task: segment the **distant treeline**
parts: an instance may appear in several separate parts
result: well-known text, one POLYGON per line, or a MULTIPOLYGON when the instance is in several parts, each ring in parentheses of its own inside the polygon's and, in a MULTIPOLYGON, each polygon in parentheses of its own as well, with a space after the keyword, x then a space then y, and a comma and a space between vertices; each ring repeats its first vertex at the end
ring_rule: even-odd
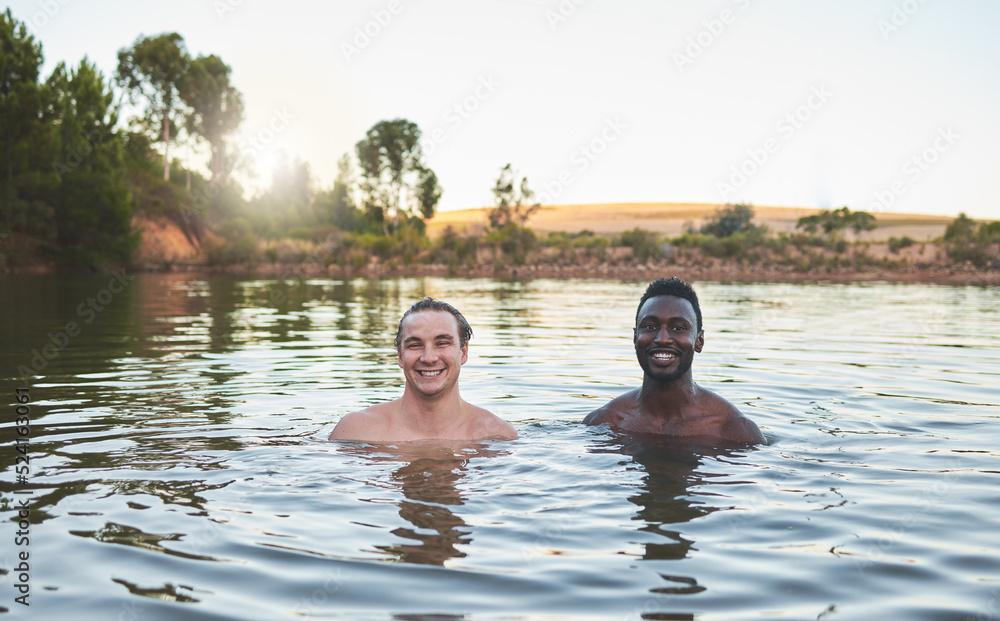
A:
POLYGON ((422 235, 424 220, 433 215, 442 193, 436 174, 423 163, 419 127, 403 118, 379 122, 357 143, 353 159, 348 153, 341 158, 336 183, 329 189, 316 188, 308 164, 278 153, 269 187, 250 198, 234 177, 252 168, 261 148, 234 144, 234 136, 243 121, 243 96, 230 82, 231 69, 216 55, 189 57, 180 34, 170 33, 140 38, 119 51, 117 68, 110 79, 86 57, 73 69, 61 62, 48 77, 41 76, 42 45, 7 8, 0 19, 0 267, 36 264, 90 266, 129 261, 139 239, 131 224, 134 214, 174 219, 193 240, 202 241, 207 230, 242 231, 258 240, 281 239, 293 232, 320 227, 383 236, 414 227, 422 235), (195 167, 172 156, 181 147, 207 157, 207 167, 195 167))
MULTIPOLYGON (((268 187, 249 199, 238 181, 266 146, 254 144, 236 145, 234 137, 243 120, 244 97, 230 82, 231 68, 215 55, 191 58, 177 32, 141 38, 120 50, 114 75, 108 78, 86 57, 73 69, 61 63, 42 80, 42 46, 7 9, 0 21, 0 269, 42 264, 93 267, 130 261, 140 238, 132 223, 135 215, 169 218, 203 248, 208 264, 313 263, 359 267, 381 262, 391 265, 445 264, 455 271, 491 265, 495 268, 532 263, 575 265, 583 263, 722 261, 790 266, 798 270, 860 268, 876 263, 886 267, 927 258, 906 248, 927 244, 906 237, 889 239, 890 257, 872 258, 865 243, 848 239, 847 232, 861 233, 878 226, 873 215, 845 207, 800 219, 796 234, 774 233, 754 223, 751 205, 728 205, 673 240, 640 228, 613 236, 555 233, 541 239, 525 225, 539 207, 526 179, 509 164, 500 169, 492 190, 493 202, 481 226, 468 231, 447 230, 435 240, 427 238, 425 222, 433 216, 443 191, 434 172, 423 162, 420 127, 406 119, 380 120, 340 160, 332 188, 316 188, 308 163, 279 156, 268 187), (208 161, 200 169, 170 156, 181 145, 208 161)), ((936 243, 943 259, 996 269, 1000 223, 977 223, 962 214, 936 243)), ((275 118, 274 131, 286 120, 275 118)))

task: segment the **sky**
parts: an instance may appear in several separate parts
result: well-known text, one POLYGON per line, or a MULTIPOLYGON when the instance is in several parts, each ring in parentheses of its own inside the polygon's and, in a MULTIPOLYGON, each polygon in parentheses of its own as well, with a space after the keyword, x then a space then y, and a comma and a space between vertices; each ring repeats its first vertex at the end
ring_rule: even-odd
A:
POLYGON ((546 204, 654 202, 739 203, 947 215, 1000 219, 1000 41, 1000 3, 990 0, 455 0, 170 0, 17 0, 7 5, 43 44, 45 77, 60 60, 76 66, 85 55, 110 78, 117 67, 117 50, 131 46, 138 37, 177 31, 192 56, 215 54, 232 68, 232 81, 246 99, 245 121, 234 141, 263 180, 276 158, 307 161, 317 188, 331 187, 338 162, 379 121, 405 117, 422 129, 424 157, 444 188, 439 211, 491 205, 491 189, 503 165, 512 163, 546 204))

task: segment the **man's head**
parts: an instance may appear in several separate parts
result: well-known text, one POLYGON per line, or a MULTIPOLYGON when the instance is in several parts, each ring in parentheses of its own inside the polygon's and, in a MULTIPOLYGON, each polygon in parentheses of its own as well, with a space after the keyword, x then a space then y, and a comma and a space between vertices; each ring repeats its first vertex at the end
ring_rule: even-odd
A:
POLYGON ((636 322, 638 322, 641 310, 647 300, 654 297, 666 295, 678 297, 687 300, 693 308, 697 321, 696 331, 700 333, 703 329, 702 317, 697 295, 690 284, 676 277, 670 278, 661 278, 654 281, 649 284, 639 302, 636 313, 636 322))
POLYGON ((413 305, 403 316, 398 326, 396 340, 398 364, 403 371, 408 392, 428 397, 447 394, 456 389, 461 367, 468 359, 468 341, 471 337, 472 331, 464 317, 451 305, 428 297, 413 305))
POLYGON ((395 339, 395 348, 400 351, 402 343, 402 334, 403 324, 409 315, 423 311, 444 311, 450 313, 455 317, 457 324, 457 334, 459 341, 459 346, 464 347, 472 337, 472 330, 464 316, 455 308, 447 303, 430 297, 426 297, 421 300, 413 304, 403 315, 399 322, 395 339))
POLYGON ((670 382, 689 376, 694 354, 701 351, 704 343, 700 309, 696 294, 690 285, 676 278, 666 279, 661 278, 650 284, 641 299, 637 311, 634 332, 634 342, 637 358, 646 378, 653 381, 670 382))

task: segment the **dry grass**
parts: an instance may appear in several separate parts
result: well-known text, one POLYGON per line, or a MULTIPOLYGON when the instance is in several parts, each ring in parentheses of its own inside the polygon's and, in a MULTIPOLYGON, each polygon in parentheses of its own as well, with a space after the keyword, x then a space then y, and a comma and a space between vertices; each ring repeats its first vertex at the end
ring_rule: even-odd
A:
MULTIPOLYGON (((672 237, 683 234, 686 223, 698 227, 722 205, 699 203, 622 203, 611 204, 545 205, 529 220, 528 227, 543 235, 553 231, 575 232, 589 230, 599 234, 613 234, 639 227, 672 237)), ((878 213, 876 217, 880 228, 862 235, 861 239, 869 241, 886 241, 890 237, 908 236, 917 241, 926 241, 941 236, 953 217, 912 214, 878 213)), ((793 232, 798 218, 819 213, 823 210, 809 208, 754 206, 754 223, 767 225, 774 232, 793 232)), ((428 234, 435 238, 449 225, 458 230, 484 228, 487 221, 486 207, 438 213, 428 224, 428 234)))

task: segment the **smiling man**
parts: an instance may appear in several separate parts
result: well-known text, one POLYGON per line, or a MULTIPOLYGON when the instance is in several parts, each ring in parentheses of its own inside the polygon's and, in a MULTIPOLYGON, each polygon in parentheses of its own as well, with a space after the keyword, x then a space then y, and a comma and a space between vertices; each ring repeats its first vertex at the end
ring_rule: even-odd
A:
POLYGON ((469 404, 459 395, 458 382, 461 366, 468 360, 468 342, 472 335, 471 327, 459 311, 447 303, 427 297, 411 306, 399 321, 395 342, 398 365, 403 370, 405 381, 404 392, 400 398, 348 414, 338 422, 330 436, 330 440, 353 440, 380 443, 425 440, 471 441, 493 439, 511 440, 517 437, 517 433, 511 425, 485 409, 469 404))
POLYGON ((642 386, 620 396, 586 416, 584 423, 590 425, 606 424, 621 431, 679 437, 698 442, 722 442, 763 443, 765 439, 757 426, 728 401, 694 382, 691 369, 695 353, 702 351, 704 340, 701 312, 696 293, 688 283, 676 278, 661 278, 649 284, 639 303, 633 337, 637 359, 644 373, 642 386))

